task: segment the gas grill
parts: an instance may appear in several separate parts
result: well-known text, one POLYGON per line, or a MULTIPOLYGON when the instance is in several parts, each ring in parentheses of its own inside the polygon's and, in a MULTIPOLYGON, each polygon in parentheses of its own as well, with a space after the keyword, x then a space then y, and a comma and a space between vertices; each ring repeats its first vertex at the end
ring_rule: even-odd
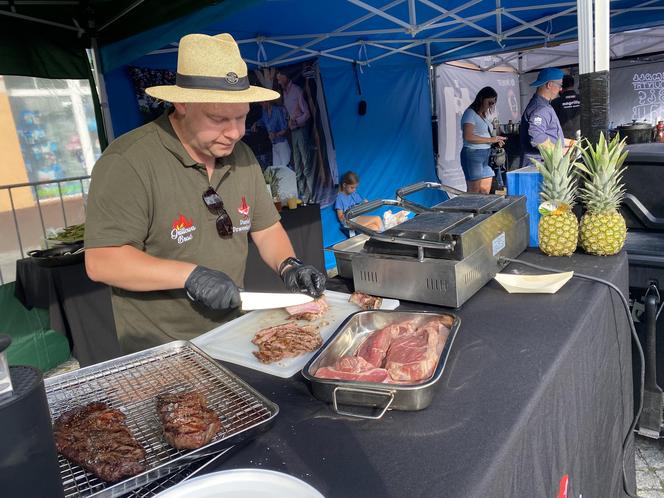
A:
MULTIPOLYGON (((491 279, 504 265, 498 259, 502 256, 514 258, 526 248, 528 241, 528 218, 524 196, 507 196, 468 194, 438 183, 422 182, 397 190, 397 200, 377 200, 355 206, 344 213, 349 227, 363 234, 364 244, 352 244, 355 250, 350 256, 355 290, 370 294, 450 307, 460 306, 491 279), (376 232, 353 221, 359 216, 384 206, 397 206, 416 213, 413 218, 383 232, 376 232), (457 196, 433 206, 426 207, 408 200, 406 196, 427 188, 438 189, 457 196)), ((349 253, 333 248, 338 260, 349 253)))
POLYGON ((635 324, 643 345, 645 360, 644 404, 638 427, 639 434, 654 438, 660 438, 662 434, 664 398, 661 387, 664 383, 664 350, 661 345, 657 347, 658 326, 658 315, 661 310, 661 296, 664 291, 664 205, 661 200, 664 183, 664 143, 628 145, 629 154, 626 161, 627 167, 623 178, 626 189, 626 193, 621 211, 626 220, 628 231, 625 247, 628 255, 630 294, 636 306, 641 306, 643 310, 639 317, 639 322, 635 324))

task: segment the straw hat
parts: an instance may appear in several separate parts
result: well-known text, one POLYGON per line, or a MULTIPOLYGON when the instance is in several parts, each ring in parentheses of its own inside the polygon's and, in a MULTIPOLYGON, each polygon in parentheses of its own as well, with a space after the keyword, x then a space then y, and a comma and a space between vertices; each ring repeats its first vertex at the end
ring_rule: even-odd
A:
POLYGON ((269 89, 249 85, 247 64, 242 60, 238 45, 230 34, 225 33, 213 36, 193 34, 182 37, 179 44, 176 84, 150 87, 145 90, 148 95, 168 102, 189 103, 195 102, 204 103, 243 103, 267 101, 279 98, 279 93, 269 89))

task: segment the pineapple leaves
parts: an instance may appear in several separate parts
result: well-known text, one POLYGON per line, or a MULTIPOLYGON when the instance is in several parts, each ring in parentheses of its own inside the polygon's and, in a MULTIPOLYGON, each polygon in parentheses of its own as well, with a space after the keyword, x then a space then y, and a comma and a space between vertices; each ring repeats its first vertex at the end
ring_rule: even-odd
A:
POLYGON ((575 202, 577 187, 575 172, 576 145, 571 147, 565 152, 563 143, 560 141, 554 144, 549 143, 538 146, 542 158, 542 162, 531 157, 531 161, 542 175, 542 185, 541 198, 543 202, 551 202, 558 206, 563 205, 571 208, 575 202))
POLYGON ((626 141, 617 136, 609 141, 606 140, 602 132, 597 143, 594 147, 586 138, 585 142, 586 146, 581 149, 582 162, 576 163, 576 167, 584 180, 584 184, 579 190, 580 197, 590 212, 596 213, 617 210, 624 196, 625 190, 622 177, 626 167, 624 163, 629 152, 624 150, 626 141))

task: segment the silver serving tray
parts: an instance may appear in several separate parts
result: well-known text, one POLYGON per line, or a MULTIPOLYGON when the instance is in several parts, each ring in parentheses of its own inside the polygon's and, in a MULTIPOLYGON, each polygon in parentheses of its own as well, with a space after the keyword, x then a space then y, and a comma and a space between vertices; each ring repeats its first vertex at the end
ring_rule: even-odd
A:
POLYGON ((302 370, 303 376, 311 383, 313 394, 321 400, 333 403, 333 409, 339 414, 362 418, 380 419, 388 409, 401 410, 420 410, 426 408, 432 401, 435 385, 442 377, 448 356, 460 325, 460 319, 452 313, 442 313, 388 310, 370 310, 356 312, 348 317, 338 328, 323 348, 318 351, 302 370), (440 315, 449 315, 455 319, 433 375, 428 379, 415 384, 391 384, 316 378, 315 373, 319 368, 333 365, 341 356, 353 354, 369 334, 392 323, 408 319, 416 319, 422 322, 440 315), (341 409, 340 405, 349 405, 370 407, 378 409, 378 414, 365 414, 341 409))
POLYGON ((163 477, 202 457, 217 453, 255 435, 268 427, 278 412, 278 406, 267 399, 194 345, 186 341, 176 341, 167 344, 46 379, 45 384, 48 403, 53 421, 67 410, 96 401, 104 402, 126 414, 126 422, 132 434, 146 450, 146 471, 117 483, 107 483, 59 455, 60 473, 66 497, 116 498, 163 477), (210 443, 196 450, 175 450, 164 440, 156 406, 156 398, 160 393, 197 390, 207 397, 209 407, 219 415, 223 428, 210 443))
POLYGON ((343 278, 353 279, 352 266, 352 258, 363 249, 365 243, 369 238, 369 236, 365 234, 359 234, 355 236, 326 248, 325 249, 334 253, 335 257, 338 275, 343 278))

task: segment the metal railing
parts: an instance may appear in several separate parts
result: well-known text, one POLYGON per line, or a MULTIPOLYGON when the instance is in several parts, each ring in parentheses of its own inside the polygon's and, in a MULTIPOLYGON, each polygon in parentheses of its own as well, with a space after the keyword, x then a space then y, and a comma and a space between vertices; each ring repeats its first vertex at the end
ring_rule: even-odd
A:
MULTIPOLYGON (((81 196, 83 200, 83 208, 85 213, 85 208, 90 175, 55 179, 34 182, 30 182, 5 185, 0 185, 0 194, 5 191, 8 193, 13 222, 21 258, 25 257, 25 249, 21 230, 21 226, 17 212, 20 208, 17 209, 14 194, 17 189, 21 189, 28 188, 34 191, 34 198, 39 216, 43 240, 47 240, 47 231, 44 219, 43 203, 47 202, 49 203, 54 199, 59 199, 63 222, 65 227, 69 226, 65 204, 65 198, 70 197, 81 196), (40 188, 47 185, 57 185, 57 197, 50 197, 46 198, 40 196, 40 188), (63 183, 79 182, 80 190, 70 193, 63 193, 63 183)), ((2 269, 0 266, 0 284, 4 283, 2 269)))

